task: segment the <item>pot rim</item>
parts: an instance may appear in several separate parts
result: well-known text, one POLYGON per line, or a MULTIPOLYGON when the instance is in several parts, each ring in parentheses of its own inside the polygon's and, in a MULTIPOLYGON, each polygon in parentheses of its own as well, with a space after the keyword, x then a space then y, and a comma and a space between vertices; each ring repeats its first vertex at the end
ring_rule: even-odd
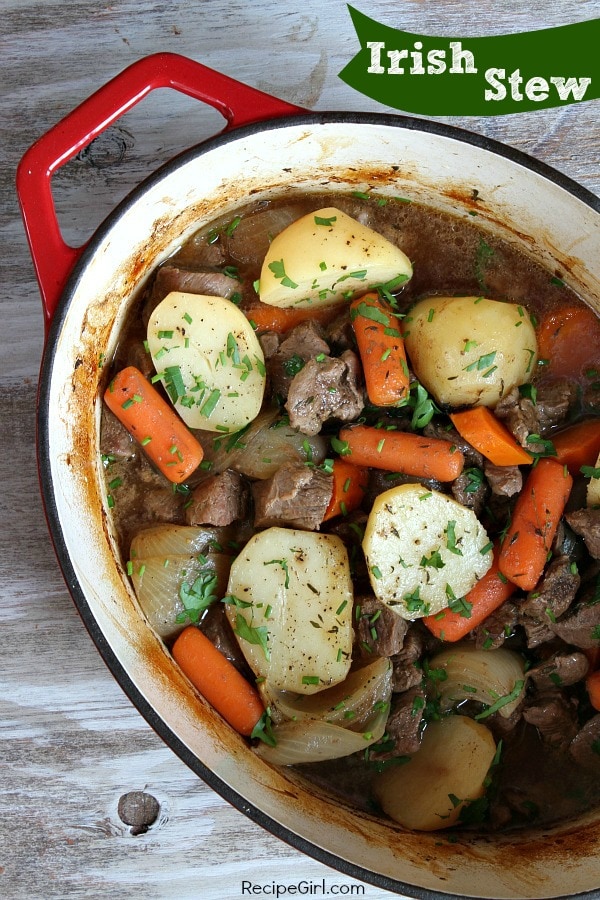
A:
MULTIPOLYGON (((126 195, 94 232, 72 269, 49 327, 43 350, 38 386, 36 424, 37 462, 44 511, 57 558, 69 591, 84 624, 107 667, 136 709, 167 746, 198 776, 213 790, 249 819, 294 848, 342 874, 392 892, 421 900, 447 900, 458 895, 418 887, 378 873, 344 859, 297 834, 249 802, 196 756, 183 742, 140 692, 103 633, 89 605, 84 591, 77 578, 63 534, 52 485, 49 434, 51 423, 50 399, 53 364, 63 324, 82 275, 115 222, 140 200, 147 191, 184 164, 224 145, 265 131, 299 125, 307 127, 331 124, 376 125, 421 132, 471 145, 507 160, 554 183, 600 215, 600 197, 551 166, 509 145, 460 127, 416 117, 382 113, 324 111, 281 117, 225 130, 181 152, 159 167, 126 195)), ((595 898, 599 895, 594 890, 576 894, 582 898, 595 898)), ((560 895, 553 900, 567 900, 571 895, 560 895)))

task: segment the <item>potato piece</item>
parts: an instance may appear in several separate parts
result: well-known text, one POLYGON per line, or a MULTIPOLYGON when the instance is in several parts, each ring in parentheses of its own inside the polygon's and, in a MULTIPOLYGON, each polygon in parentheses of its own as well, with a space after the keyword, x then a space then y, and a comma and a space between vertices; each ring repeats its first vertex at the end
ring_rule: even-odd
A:
POLYGON ((410 261, 400 249, 382 236, 334 207, 317 210, 298 219, 273 239, 261 270, 259 291, 261 302, 280 307, 326 307, 338 304, 377 285, 399 279, 399 284, 411 278, 412 268, 410 261))
POLYGON ((445 494, 427 489, 419 484, 404 484, 378 495, 368 519, 362 546, 365 554, 373 590, 376 596, 402 617, 411 620, 439 612, 450 604, 452 600, 462 598, 492 565, 492 548, 485 530, 473 512, 445 494))
POLYGON ((274 527, 258 533, 249 541, 232 564, 228 587, 227 614, 246 659, 256 675, 266 678, 270 688, 312 694, 342 681, 349 671, 352 646, 352 587, 348 555, 338 536, 274 527))
POLYGON ((484 794, 486 776, 495 757, 496 747, 492 734, 487 727, 465 716, 453 715, 427 725, 420 748, 406 764, 400 767, 392 767, 375 777, 373 785, 375 795, 386 813, 403 827, 420 831, 431 831, 451 827, 457 822, 464 807, 484 794))
POLYGON ((189 427, 209 431, 236 432, 256 417, 261 407, 265 384, 265 369, 262 349, 248 320, 235 304, 221 297, 172 292, 157 305, 150 318, 147 333, 148 346, 158 373, 162 373, 162 380, 176 410, 189 427))
POLYGON ((416 377, 440 404, 455 407, 469 405, 493 407, 512 388, 531 379, 537 360, 537 343, 534 329, 529 316, 522 306, 473 296, 467 297, 430 297, 419 301, 405 319, 405 345, 416 377))
MULTIPOLYGON (((587 488, 586 497, 586 503, 587 507, 593 507, 600 506, 600 477, 594 477, 596 476, 590 478, 587 488)), ((600 453, 595 463, 595 468, 600 470, 600 453)))

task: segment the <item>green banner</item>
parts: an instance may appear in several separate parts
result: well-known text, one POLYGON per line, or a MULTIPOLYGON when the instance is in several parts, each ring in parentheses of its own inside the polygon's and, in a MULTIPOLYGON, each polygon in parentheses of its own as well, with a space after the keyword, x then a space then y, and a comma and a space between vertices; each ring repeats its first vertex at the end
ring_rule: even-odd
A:
POLYGON ((421 115, 438 116, 498 115, 560 106, 597 99, 600 95, 600 19, 524 33, 484 37, 444 37, 417 34, 386 26, 368 17, 349 5, 349 10, 361 47, 349 64, 340 72, 339 77, 354 89, 389 107, 421 115))

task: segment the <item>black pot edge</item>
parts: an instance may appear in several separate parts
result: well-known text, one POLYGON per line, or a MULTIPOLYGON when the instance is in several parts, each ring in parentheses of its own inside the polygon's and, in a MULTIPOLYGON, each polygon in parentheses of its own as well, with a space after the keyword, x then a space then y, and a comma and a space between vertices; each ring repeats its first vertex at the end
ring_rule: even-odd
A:
MULTIPOLYGON (((214 791, 252 821, 300 852, 345 875, 391 892, 419 900, 467 900, 452 893, 425 889, 377 873, 343 859, 296 834, 248 802, 195 756, 156 713, 131 680, 98 626, 76 577, 62 534, 51 482, 48 437, 50 425, 49 390, 56 347, 69 306, 82 274, 106 233, 118 218, 140 199, 143 193, 174 170, 199 155, 231 141, 276 128, 303 125, 315 126, 336 123, 384 125, 422 132, 465 142, 502 157, 553 182, 600 214, 600 198, 558 170, 510 146, 462 128, 416 117, 332 111, 288 116, 224 131, 179 154, 161 166, 127 195, 99 227, 87 244, 69 277, 47 334, 41 362, 37 401, 37 447, 38 471, 44 509, 56 555, 67 586, 84 624, 109 670, 127 696, 146 721, 174 753, 214 791)), ((550 900, 600 900, 600 889, 572 895, 553 896, 550 900)), ((491 900, 472 894, 468 900, 491 900)))

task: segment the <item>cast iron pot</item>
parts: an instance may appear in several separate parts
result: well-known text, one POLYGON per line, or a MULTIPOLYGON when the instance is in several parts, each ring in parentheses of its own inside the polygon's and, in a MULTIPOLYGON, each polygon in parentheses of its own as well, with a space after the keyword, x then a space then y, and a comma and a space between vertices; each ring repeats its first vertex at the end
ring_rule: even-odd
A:
POLYGON ((600 203, 596 197, 558 173, 521 154, 477 135, 418 119, 384 115, 308 112, 284 103, 179 56, 161 53, 136 62, 70 114, 27 152, 18 170, 18 191, 48 326, 39 391, 39 470, 47 517, 61 567, 81 616, 108 665, 135 705, 172 749, 213 788, 245 814, 297 848, 354 877, 414 897, 547 898, 600 889, 600 811, 557 827, 495 836, 463 835, 453 844, 439 834, 408 833, 393 823, 353 810, 303 782, 297 772, 273 769, 258 759, 248 747, 192 689, 141 615, 116 549, 99 462, 100 360, 112 357, 130 303, 153 270, 197 227, 252 197, 259 200, 288 191, 376 189, 384 194, 407 196, 464 218, 476 206, 480 225, 537 257, 600 311, 600 203), (223 133, 184 153, 159 170, 119 205, 84 248, 68 248, 60 234, 50 190, 51 174, 150 90, 170 86, 216 107, 229 122, 223 133))

